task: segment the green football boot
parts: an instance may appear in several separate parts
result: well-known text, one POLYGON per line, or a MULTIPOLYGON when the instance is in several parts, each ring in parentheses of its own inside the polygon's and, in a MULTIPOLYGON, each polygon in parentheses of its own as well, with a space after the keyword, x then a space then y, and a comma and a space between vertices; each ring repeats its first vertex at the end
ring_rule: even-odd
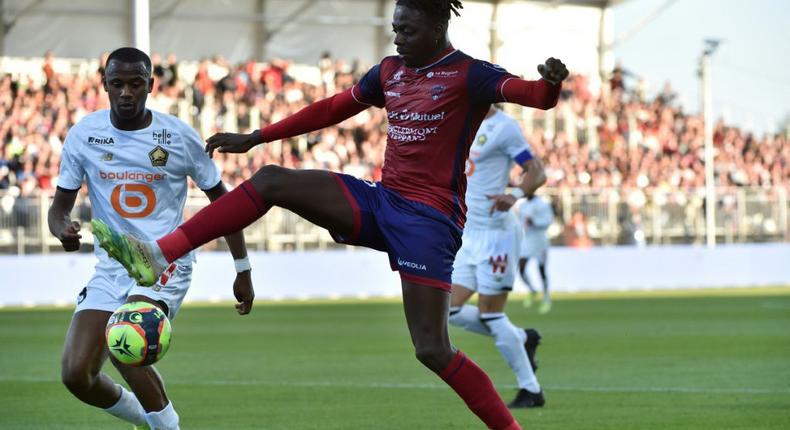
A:
POLYGON ((121 234, 113 230, 100 219, 92 219, 91 224, 93 233, 99 241, 99 245, 107 252, 109 256, 119 262, 127 271, 130 277, 136 280, 140 286, 153 286, 164 269, 156 261, 149 245, 127 234, 121 234))

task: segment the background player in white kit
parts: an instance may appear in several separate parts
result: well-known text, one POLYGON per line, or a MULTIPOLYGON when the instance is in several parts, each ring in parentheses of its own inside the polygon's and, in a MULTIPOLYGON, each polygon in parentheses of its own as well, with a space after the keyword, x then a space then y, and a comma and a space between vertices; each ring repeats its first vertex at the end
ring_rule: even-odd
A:
POLYGON ((526 195, 526 199, 520 203, 515 210, 520 225, 524 230, 524 235, 521 242, 519 264, 519 273, 530 291, 525 302, 525 306, 530 307, 537 292, 530 278, 527 268, 530 261, 535 260, 538 265, 538 270, 542 281, 543 297, 539 309, 539 313, 548 313, 551 309, 552 304, 549 292, 549 286, 546 272, 547 254, 550 243, 547 234, 547 230, 554 218, 553 210, 548 202, 532 193, 526 195))
POLYGON ((461 248, 456 255, 452 277, 453 286, 449 322, 472 332, 492 336, 497 347, 515 374, 520 389, 515 398, 508 406, 512 408, 536 407, 543 406, 545 398, 535 375, 534 353, 541 337, 535 329, 524 330, 512 324, 503 310, 515 279, 515 265, 518 251, 519 225, 509 210, 520 196, 531 194, 545 182, 545 173, 541 162, 534 157, 516 122, 501 111, 492 106, 477 132, 467 163, 468 188, 466 192, 467 222, 464 229, 461 248), (514 161, 524 169, 521 183, 513 194, 504 194, 514 161), (478 307, 465 304, 476 291, 479 295, 478 307))
MULTIPOLYGON (((204 151, 203 142, 194 130, 173 116, 145 109, 145 102, 153 87, 150 58, 136 48, 120 48, 109 55, 102 81, 110 99, 111 109, 95 112, 80 120, 69 132, 63 149, 58 187, 48 217, 50 232, 59 238, 66 252, 79 250, 80 223, 69 217, 82 182, 87 182, 94 216, 114 228, 131 232, 143 239, 153 239, 172 231, 181 223, 187 192, 187 175, 213 200, 226 193, 218 170, 204 151)), ((109 258, 104 250, 95 245, 98 263, 94 274, 77 298, 77 305, 66 338, 62 360, 62 379, 67 388, 81 401, 99 408, 136 426, 170 430, 178 428, 179 418, 166 394, 161 377, 153 366, 131 367, 112 361, 135 394, 129 392, 100 371, 108 356, 104 332, 110 314, 125 302, 144 301, 158 306, 172 319, 176 314, 190 284, 194 255, 190 254, 171 264, 155 286, 149 288, 137 286, 119 263, 109 258)), ((239 232, 226 237, 237 267, 234 293, 239 303, 235 306, 240 314, 249 314, 254 296, 243 235, 239 232)))

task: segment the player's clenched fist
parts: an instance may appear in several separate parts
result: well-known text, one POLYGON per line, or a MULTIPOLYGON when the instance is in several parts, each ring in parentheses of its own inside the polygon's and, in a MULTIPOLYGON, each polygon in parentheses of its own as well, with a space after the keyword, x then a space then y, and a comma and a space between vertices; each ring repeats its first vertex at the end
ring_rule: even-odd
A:
POLYGON ((207 144, 205 149, 211 158, 215 150, 221 153, 245 153, 255 146, 261 143, 259 130, 248 134, 226 133, 219 133, 214 135, 207 140, 207 144))
POLYGON ((564 63, 558 59, 552 57, 546 60, 545 64, 538 65, 538 71, 544 80, 556 85, 568 77, 569 73, 564 63))
POLYGON ((60 233, 57 237, 60 240, 65 251, 70 252, 79 250, 80 246, 80 240, 82 236, 79 234, 80 226, 79 221, 73 221, 65 227, 60 233))

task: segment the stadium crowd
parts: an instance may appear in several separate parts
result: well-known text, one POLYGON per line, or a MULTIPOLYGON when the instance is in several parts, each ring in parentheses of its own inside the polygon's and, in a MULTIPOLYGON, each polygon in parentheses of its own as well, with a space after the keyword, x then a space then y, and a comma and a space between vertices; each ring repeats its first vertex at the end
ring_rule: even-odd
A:
MULTIPOLYGON (((627 88, 616 72, 611 81, 611 89, 605 97, 591 94, 585 76, 575 75, 566 83, 558 110, 565 104, 576 116, 597 123, 598 145, 589 145, 583 134, 572 138, 562 130, 549 137, 542 128, 535 128, 528 138, 536 152, 545 159, 549 172, 549 186, 578 188, 637 187, 693 188, 703 186, 703 125, 699 116, 687 115, 675 103, 676 97, 668 86, 654 99, 647 99, 638 86, 627 88)), ((182 78, 175 56, 169 55, 166 61, 153 54, 154 73, 157 78, 150 105, 175 114, 179 101, 188 101, 196 122, 207 103, 213 103, 215 123, 201 129, 212 132, 224 129, 228 106, 235 106, 238 130, 248 130, 254 121, 250 113, 260 112, 260 125, 276 121, 327 95, 351 86, 364 70, 326 56, 319 62, 322 84, 314 85, 298 81, 288 74, 289 62, 277 60, 262 65, 251 62, 233 66, 221 57, 201 61, 192 80, 182 78)), ((69 127, 86 114, 109 106, 100 81, 101 69, 87 76, 54 73, 49 54, 43 65, 45 80, 38 86, 29 77, 5 75, 0 78, 0 189, 18 186, 25 192, 53 189, 58 171, 59 153, 69 127)), ((380 177, 386 133, 385 116, 381 110, 370 110, 337 126, 276 145, 266 145, 246 156, 220 155, 218 161, 227 180, 232 186, 264 164, 275 163, 290 167, 332 169, 375 180, 380 177)), ((739 129, 719 122, 715 127, 717 182, 720 186, 757 186, 788 185, 790 177, 790 146, 785 135, 770 135, 759 139, 739 129)))
MULTIPOLYGON (((630 83, 621 69, 616 69, 601 95, 592 93, 586 77, 574 74, 565 84, 559 105, 556 132, 547 134, 542 126, 533 127, 527 137, 534 150, 546 163, 549 188, 636 190, 635 205, 645 198, 641 191, 648 188, 681 189, 698 188, 704 185, 703 125, 700 117, 684 113, 669 85, 655 97, 647 97, 642 86, 630 83), (578 132, 570 133, 562 121, 572 121, 578 132)), ((319 78, 309 83, 290 74, 293 64, 283 60, 233 65, 220 56, 200 61, 195 67, 184 68, 171 53, 166 59, 155 53, 152 58, 156 83, 148 104, 156 109, 187 117, 205 137, 221 130, 245 131, 286 117, 310 103, 352 85, 366 69, 324 54, 317 65, 319 78)), ((88 73, 56 73, 51 53, 46 55, 38 81, 27 75, 0 75, 0 190, 10 189, 19 197, 42 192, 52 192, 57 182, 60 151, 69 128, 88 112, 110 107, 101 85, 102 68, 88 73)), ((289 167, 329 169, 372 180, 380 179, 386 140, 386 117, 383 110, 370 109, 340 125, 274 144, 260 146, 248 154, 219 154, 216 158, 227 184, 234 187, 262 166, 273 163, 289 167)), ((758 138, 740 129, 717 122, 714 137, 717 184, 722 187, 759 186, 790 186, 790 146, 787 135, 777 134, 758 138)))

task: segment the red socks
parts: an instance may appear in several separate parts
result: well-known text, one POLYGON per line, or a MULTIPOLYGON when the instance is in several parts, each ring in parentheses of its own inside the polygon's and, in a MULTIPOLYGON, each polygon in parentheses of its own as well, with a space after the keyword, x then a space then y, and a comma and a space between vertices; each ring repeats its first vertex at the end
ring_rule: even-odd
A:
POLYGON ((490 379, 480 367, 459 350, 448 366, 439 375, 464 401, 467 405, 490 429, 501 430, 522 430, 496 391, 490 379))
POLYGON ((245 181, 237 188, 226 194, 202 209, 190 219, 181 225, 173 232, 159 239, 157 243, 168 262, 172 262, 191 251, 214 239, 243 230, 247 226, 261 217, 270 209, 271 205, 267 204, 257 192, 249 181, 245 181))

